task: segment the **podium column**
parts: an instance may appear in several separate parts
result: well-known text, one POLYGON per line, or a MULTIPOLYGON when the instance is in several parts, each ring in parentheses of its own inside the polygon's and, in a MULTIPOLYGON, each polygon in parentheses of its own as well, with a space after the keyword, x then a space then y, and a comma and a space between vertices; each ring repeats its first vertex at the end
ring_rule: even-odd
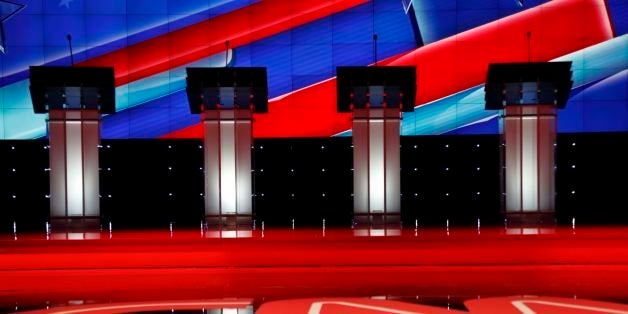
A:
POLYGON ((505 106, 504 111, 503 124, 505 176, 505 210, 508 215, 518 213, 525 214, 533 213, 544 214, 553 214, 555 210, 555 168, 556 114, 556 107, 552 105, 516 106, 505 106))
POLYGON ((399 107, 394 108, 374 108, 354 109, 353 114, 352 132, 353 144, 353 153, 354 215, 358 223, 363 220, 384 223, 399 220, 400 210, 400 117, 401 113, 399 107))
POLYGON ((400 127, 402 111, 413 111, 416 93, 416 67, 382 67, 344 66, 337 68, 337 108, 339 112, 352 112, 353 170, 353 206, 354 222, 361 226, 377 227, 398 227, 401 221, 400 156, 400 127))
POLYGON ((96 109, 51 109, 49 113, 50 177, 51 218, 53 222, 59 219, 71 219, 75 218, 100 220, 99 184, 99 158, 98 147, 100 139, 100 112, 96 109))
POLYGON ((187 67, 186 89, 190 110, 193 114, 200 114, 204 129, 205 210, 204 215, 206 225, 233 228, 251 228, 253 216, 252 169, 253 113, 267 112, 268 103, 267 80, 266 69, 261 67, 205 68, 187 67))
POLYGON ((555 224, 555 145, 557 133, 557 110, 565 107, 572 86, 571 75, 571 62, 543 62, 539 63, 514 63, 490 64, 485 89, 486 110, 501 110, 502 136, 502 209, 509 224, 529 226, 551 224, 555 224))
POLYGON ((202 118, 204 130, 205 202, 205 216, 208 223, 230 224, 234 222, 238 224, 248 224, 252 218, 252 168, 251 164, 252 128, 252 112, 248 109, 218 109, 203 111, 202 118))
POLYGON ((54 232, 81 232, 99 229, 101 215, 99 189, 99 151, 101 114, 115 113, 115 84, 113 68, 104 67, 30 66, 30 91, 34 112, 38 114, 48 114, 48 124, 50 176, 50 221, 54 232))

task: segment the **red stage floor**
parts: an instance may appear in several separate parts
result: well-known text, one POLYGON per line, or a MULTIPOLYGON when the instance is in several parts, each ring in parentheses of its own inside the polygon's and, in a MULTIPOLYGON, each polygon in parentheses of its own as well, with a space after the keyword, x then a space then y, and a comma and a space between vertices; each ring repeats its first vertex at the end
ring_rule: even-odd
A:
MULTIPOLYGON (((536 302, 537 310, 511 313, 549 313, 540 309, 556 297, 573 302, 603 301, 614 305, 616 309, 605 313, 628 313, 628 227, 584 228, 508 229, 502 228, 370 230, 358 229, 320 229, 229 231, 174 230, 131 232, 120 231, 77 234, 0 234, 0 312, 21 311, 51 308, 50 313, 97 313, 86 308, 100 307, 103 313, 156 312, 160 310, 227 308, 245 308, 238 313, 420 313, 436 313, 434 309, 452 309, 475 312, 473 301, 499 309, 494 297, 520 297, 532 295, 547 298, 536 302), (396 311, 388 310, 396 302, 411 308, 396 311), (350 305, 354 297, 362 300, 359 306, 350 305), (417 308, 418 304, 431 306, 431 310, 417 308), (72 311, 61 311, 63 306, 71 306, 72 311), (300 303, 291 308, 294 302, 307 302, 307 307, 300 303), (324 306, 316 300, 328 300, 324 306)), ((572 313, 586 313, 603 307, 579 305, 572 313)))

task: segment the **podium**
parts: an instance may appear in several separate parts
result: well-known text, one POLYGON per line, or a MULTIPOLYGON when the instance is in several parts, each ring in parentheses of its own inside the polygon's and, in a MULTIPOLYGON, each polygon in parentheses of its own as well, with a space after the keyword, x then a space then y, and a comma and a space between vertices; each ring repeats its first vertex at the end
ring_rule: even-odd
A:
POLYGON ((342 112, 352 112, 353 172, 353 210, 355 222, 360 225, 392 225, 400 223, 400 124, 403 111, 413 111, 416 92, 416 67, 358 67, 360 66, 337 67, 337 111, 342 112))
POLYGON ((267 80, 266 69, 261 67, 250 67, 244 68, 232 67, 230 68, 187 68, 187 95, 191 112, 195 114, 200 114, 204 127, 205 220, 208 225, 217 226, 250 226, 252 221, 252 129, 253 113, 267 112, 268 102, 267 80))
POLYGON ((82 229, 98 228, 100 224, 99 171, 100 117, 102 113, 115 113, 115 88, 113 68, 95 67, 30 66, 30 91, 34 112, 40 114, 48 114, 49 157, 50 169, 50 217, 53 230, 57 227, 65 230, 77 228, 82 229))
POLYGON ((555 148, 557 128, 556 124, 557 110, 565 107, 572 85, 571 62, 549 62, 547 63, 513 63, 493 64, 489 66, 485 88, 485 110, 501 110, 502 146, 502 210, 505 214, 507 221, 517 224, 554 224, 555 202, 555 148))

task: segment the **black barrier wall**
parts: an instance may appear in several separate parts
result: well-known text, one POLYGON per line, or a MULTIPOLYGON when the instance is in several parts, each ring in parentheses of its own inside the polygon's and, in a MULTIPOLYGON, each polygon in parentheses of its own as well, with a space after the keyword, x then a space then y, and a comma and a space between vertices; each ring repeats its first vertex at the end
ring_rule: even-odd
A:
MULTIPOLYGON (((203 217, 203 153, 201 140, 151 140, 103 140, 100 149, 101 210, 104 222, 112 222, 114 228, 168 228, 172 222, 173 227, 199 227, 203 217)), ((401 138, 401 210, 403 225, 413 227, 416 221, 425 226, 442 225, 448 220, 451 226, 476 224, 479 217, 484 225, 502 223, 500 211, 500 138, 495 135, 406 136, 401 138)), ((352 214, 352 150, 350 137, 328 138, 256 139, 253 148, 253 203, 256 224, 264 222, 266 226, 291 226, 293 218, 296 226, 321 226, 324 218, 327 226, 350 226, 352 214)), ((622 144, 628 142, 628 133, 558 134, 556 176, 557 184, 556 217, 559 224, 571 224, 573 217, 580 224, 628 224, 628 202, 624 194, 628 187, 628 154, 622 144)), ((49 214, 49 189, 48 142, 43 140, 0 141, 0 232, 12 232, 13 222, 21 230, 44 230, 49 214)))

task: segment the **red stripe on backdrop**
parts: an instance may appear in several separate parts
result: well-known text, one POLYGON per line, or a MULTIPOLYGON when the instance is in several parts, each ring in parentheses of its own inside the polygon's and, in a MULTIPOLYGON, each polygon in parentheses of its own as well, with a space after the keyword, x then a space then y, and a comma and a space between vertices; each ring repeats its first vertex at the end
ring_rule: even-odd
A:
POLYGON ((115 68, 116 86, 121 85, 189 63, 225 50, 225 42, 229 39, 230 47, 235 48, 335 13, 369 1, 370 0, 301 0, 297 1, 289 0, 265 0, 227 14, 221 15, 176 31, 82 62, 79 66, 111 66, 115 68))
MULTIPOLYGON (((612 28, 603 0, 559 0, 550 2, 422 47, 385 63, 392 65, 417 65, 417 105, 424 104, 477 85, 484 82, 489 63, 506 62, 547 61, 612 38, 612 28), (530 50, 528 50, 528 31, 530 35, 530 50)), ((336 113, 336 79, 331 79, 271 100, 268 114, 255 114, 254 137, 306 137, 329 136, 351 129, 351 114, 336 113)), ((166 135, 165 138, 201 138, 203 133, 201 123, 166 135)))

